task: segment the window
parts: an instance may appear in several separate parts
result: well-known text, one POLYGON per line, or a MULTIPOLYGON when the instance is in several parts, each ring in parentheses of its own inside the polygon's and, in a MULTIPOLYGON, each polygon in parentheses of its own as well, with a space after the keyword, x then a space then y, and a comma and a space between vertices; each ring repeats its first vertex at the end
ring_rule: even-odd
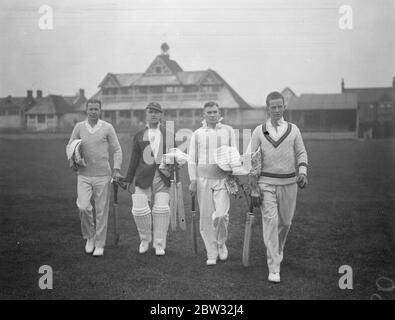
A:
POLYGON ((157 73, 161 73, 162 72, 162 68, 159 66, 155 68, 155 72, 157 73))
POLYGON ((114 95, 118 94, 118 89, 117 88, 113 88, 111 89, 110 90, 110 94, 114 95))
POLYGON ((54 115, 47 115, 48 120, 49 119, 53 119, 54 117, 54 115))
POLYGON ((34 119, 37 117, 34 115, 29 115, 28 118, 30 119, 34 119))
POLYGON ((120 94, 128 94, 128 88, 124 88, 126 87, 120 89, 120 94))
POLYGON ((103 88, 102 91, 103 95, 108 95, 109 93, 109 89, 107 88, 103 88))
POLYGON ((192 110, 180 110, 179 112, 179 116, 185 118, 192 118, 192 110))
POLYGON ((171 86, 167 86, 169 87, 165 87, 165 92, 168 93, 174 93, 176 88, 171 86))
POLYGON ((46 121, 46 116, 44 115, 38 115, 38 123, 45 123, 46 121))
POLYGON ((124 110, 120 111, 120 117, 125 118, 130 118, 131 116, 131 111, 129 110, 124 110))
POLYGON ((189 93, 194 92, 198 92, 199 88, 196 86, 185 86, 184 88, 184 92, 189 93))
POLYGON ((155 94, 162 93, 162 87, 160 86, 155 86, 150 88, 150 92, 155 94))
POLYGON ((111 111, 105 111, 104 113, 104 117, 108 117, 107 118, 111 117, 111 111))
POLYGON ((218 85, 213 85, 212 88, 212 92, 219 92, 220 90, 220 86, 218 85))
POLYGON ((138 89, 140 94, 147 94, 147 87, 139 87, 139 89, 138 89))
POLYGON ((166 115, 168 119, 173 119, 171 118, 175 119, 177 117, 177 113, 176 110, 168 110, 166 113, 166 115))

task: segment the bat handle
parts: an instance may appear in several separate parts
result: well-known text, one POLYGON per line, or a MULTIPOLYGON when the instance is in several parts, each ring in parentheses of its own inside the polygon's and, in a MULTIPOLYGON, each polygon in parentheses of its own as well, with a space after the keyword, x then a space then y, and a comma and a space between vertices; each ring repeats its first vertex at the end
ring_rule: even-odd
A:
POLYGON ((251 196, 250 199, 249 212, 253 213, 254 208, 251 196))
POLYGON ((193 194, 192 199, 192 211, 195 211, 195 197, 193 194))
POLYGON ((112 181, 114 182, 111 184, 113 184, 114 196, 114 203, 117 204, 118 204, 118 185, 116 181, 112 181))

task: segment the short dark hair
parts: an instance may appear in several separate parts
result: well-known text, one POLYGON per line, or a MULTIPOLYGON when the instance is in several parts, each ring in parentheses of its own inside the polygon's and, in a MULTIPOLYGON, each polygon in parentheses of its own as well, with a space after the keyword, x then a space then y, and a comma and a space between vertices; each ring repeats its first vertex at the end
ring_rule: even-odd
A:
POLYGON ((281 93, 277 91, 274 91, 270 93, 267 96, 266 100, 266 104, 267 108, 269 106, 269 102, 272 100, 276 99, 280 99, 280 97, 285 105, 285 103, 284 98, 282 94, 281 93))
POLYGON ((204 109, 208 107, 218 106, 216 107, 220 108, 219 107, 218 103, 213 101, 208 101, 210 102, 206 102, 204 105, 204 109))
POLYGON ((86 108, 88 108, 88 105, 91 104, 98 104, 101 110, 101 101, 96 99, 90 99, 88 100, 87 100, 86 104, 86 108))

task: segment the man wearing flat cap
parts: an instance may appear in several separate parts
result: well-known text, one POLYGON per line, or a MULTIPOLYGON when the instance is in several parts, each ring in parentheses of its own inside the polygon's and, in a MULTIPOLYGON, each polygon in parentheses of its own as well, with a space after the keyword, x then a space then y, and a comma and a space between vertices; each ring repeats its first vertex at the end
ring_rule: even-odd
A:
POLYGON ((146 106, 146 126, 134 136, 132 144, 132 150, 130 162, 127 174, 125 180, 129 185, 129 189, 134 180, 135 186, 135 191, 132 197, 133 205, 131 211, 139 233, 140 240, 139 253, 143 254, 148 251, 150 242, 152 242, 157 256, 165 255, 166 241, 170 217, 169 199, 170 189, 170 178, 163 174, 158 168, 161 163, 162 157, 169 149, 174 147, 174 134, 164 128, 161 124, 161 120, 163 112, 160 103, 152 102, 146 106))

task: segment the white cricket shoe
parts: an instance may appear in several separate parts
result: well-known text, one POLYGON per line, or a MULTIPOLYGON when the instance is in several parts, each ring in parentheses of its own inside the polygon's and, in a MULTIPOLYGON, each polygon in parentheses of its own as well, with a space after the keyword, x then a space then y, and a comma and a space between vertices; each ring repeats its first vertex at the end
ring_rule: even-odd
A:
POLYGON ((155 252, 157 256, 161 256, 165 255, 165 250, 161 247, 157 247, 156 249, 155 247, 155 252))
POLYGON ((93 256, 98 257, 103 256, 104 254, 104 248, 102 248, 96 247, 93 253, 93 256))
POLYGON ((225 244, 218 246, 219 258, 222 262, 223 261, 227 260, 228 256, 228 250, 225 244))
POLYGON ((212 265, 216 265, 216 259, 209 259, 206 261, 206 265, 211 266, 212 265))
POLYGON ((269 282, 278 283, 280 283, 280 273, 278 272, 276 273, 269 273, 269 274, 268 278, 269 282))
POLYGON ((142 254, 148 251, 149 247, 149 242, 144 240, 142 240, 139 247, 139 253, 142 254))
POLYGON ((95 249, 94 244, 94 238, 89 238, 91 239, 87 239, 85 247, 85 251, 87 254, 91 254, 94 250, 95 249))

